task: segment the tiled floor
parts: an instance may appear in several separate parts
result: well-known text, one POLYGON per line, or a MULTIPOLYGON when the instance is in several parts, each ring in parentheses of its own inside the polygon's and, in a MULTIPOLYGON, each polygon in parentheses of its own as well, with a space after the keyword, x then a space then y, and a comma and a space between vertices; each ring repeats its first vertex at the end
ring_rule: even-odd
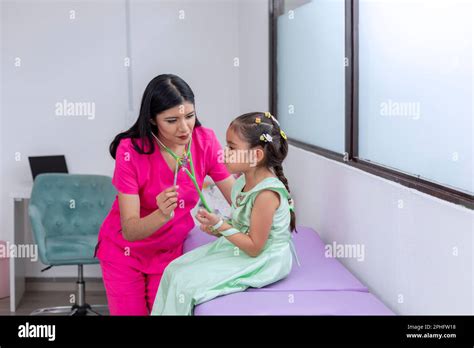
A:
MULTIPOLYGON (((35 310, 39 308, 70 305, 69 301, 71 293, 70 291, 27 291, 24 296, 16 312, 10 312, 10 298, 6 298, 0 299, 0 315, 28 315, 35 310)), ((104 291, 87 291, 86 296, 86 302, 92 305, 96 304, 105 305, 107 304, 106 296, 104 291)), ((104 315, 108 315, 108 311, 101 310, 100 313, 104 315)))

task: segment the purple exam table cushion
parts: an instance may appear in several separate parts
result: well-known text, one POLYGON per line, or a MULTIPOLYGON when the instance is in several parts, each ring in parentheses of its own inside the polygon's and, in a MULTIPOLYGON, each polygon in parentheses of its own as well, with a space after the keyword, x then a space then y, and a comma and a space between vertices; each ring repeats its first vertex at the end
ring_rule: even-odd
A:
POLYGON ((351 291, 277 291, 253 292, 245 291, 221 296, 209 301, 196 306, 194 310, 194 315, 394 315, 389 309, 373 295, 367 292, 351 291))
MULTIPOLYGON (((293 233, 295 248, 299 258, 301 266, 297 265, 296 260, 293 260, 293 266, 290 275, 284 279, 263 288, 253 288, 247 290, 249 291, 280 291, 303 290, 344 290, 368 292, 368 289, 356 278, 335 258, 328 258, 324 256, 324 244, 317 233, 312 229, 301 226, 297 226, 298 233, 293 233)), ((184 253, 197 247, 207 243, 212 242, 215 238, 202 231, 196 226, 190 233, 184 244, 184 253)))
MULTIPOLYGON (((300 268, 295 260, 290 275, 283 280, 262 288, 250 288, 245 291, 222 296, 196 306, 194 310, 194 315, 393 315, 395 314, 373 295, 369 293, 367 288, 344 267, 337 259, 325 257, 324 244, 317 233, 309 227, 297 226, 298 233, 293 234, 295 246, 301 264, 300 268)), ((212 242, 215 238, 203 232, 196 226, 190 233, 184 244, 184 253, 207 243, 212 242)))

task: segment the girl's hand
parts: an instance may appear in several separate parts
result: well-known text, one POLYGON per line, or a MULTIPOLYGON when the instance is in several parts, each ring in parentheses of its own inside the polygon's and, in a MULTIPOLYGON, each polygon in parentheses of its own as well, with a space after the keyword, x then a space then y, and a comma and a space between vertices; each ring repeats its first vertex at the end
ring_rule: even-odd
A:
POLYGON ((199 209, 197 214, 196 217, 199 222, 204 225, 211 226, 213 226, 219 222, 220 218, 218 215, 211 213, 207 212, 207 210, 203 209, 199 209))
POLYGON ((177 185, 168 188, 161 192, 160 194, 156 196, 156 202, 157 206, 163 215, 169 218, 171 217, 171 213, 177 208, 178 194, 177 189, 180 187, 177 185))
POLYGON ((208 225, 201 224, 200 227, 201 230, 210 235, 215 236, 219 236, 219 232, 216 231, 215 233, 212 232, 210 228, 212 226, 208 225))

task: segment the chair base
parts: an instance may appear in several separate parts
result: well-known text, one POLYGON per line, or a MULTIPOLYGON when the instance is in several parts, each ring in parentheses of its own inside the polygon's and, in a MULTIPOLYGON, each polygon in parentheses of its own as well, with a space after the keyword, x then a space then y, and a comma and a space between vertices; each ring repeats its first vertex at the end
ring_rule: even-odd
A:
POLYGON ((93 305, 85 304, 81 306, 74 304, 76 305, 70 306, 63 306, 43 308, 38 309, 29 314, 33 316, 38 315, 63 315, 76 316, 99 315, 97 316, 103 315, 95 310, 108 309, 108 305, 93 305))
POLYGON ((43 308, 38 309, 32 312, 30 315, 46 315, 50 314, 76 316, 85 316, 89 314, 98 315, 103 315, 93 309, 106 309, 109 307, 106 305, 90 305, 85 302, 85 284, 83 276, 83 265, 79 263, 78 268, 78 279, 76 283, 77 290, 76 288, 77 295, 76 300, 74 305, 70 306, 63 306, 43 308))

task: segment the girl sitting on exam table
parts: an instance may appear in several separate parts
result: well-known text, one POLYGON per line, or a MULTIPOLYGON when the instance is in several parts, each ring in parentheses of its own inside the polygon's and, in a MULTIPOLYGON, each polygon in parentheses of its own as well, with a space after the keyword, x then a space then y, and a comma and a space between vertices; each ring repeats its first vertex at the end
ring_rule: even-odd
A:
POLYGON ((172 261, 164 271, 154 303, 151 315, 192 315, 194 306, 220 296, 245 290, 249 287, 261 288, 284 278, 290 273, 292 266, 292 253, 296 256, 290 232, 295 230, 295 218, 293 202, 290 196, 288 182, 283 172, 282 163, 288 152, 287 138, 276 119, 269 113, 254 112, 241 115, 231 122, 226 134, 227 146, 224 156, 225 164, 230 173, 244 173, 236 181, 232 189, 232 217, 230 221, 223 221, 221 217, 200 208, 196 217, 201 224, 202 231, 220 237, 212 242, 197 248, 172 261))

